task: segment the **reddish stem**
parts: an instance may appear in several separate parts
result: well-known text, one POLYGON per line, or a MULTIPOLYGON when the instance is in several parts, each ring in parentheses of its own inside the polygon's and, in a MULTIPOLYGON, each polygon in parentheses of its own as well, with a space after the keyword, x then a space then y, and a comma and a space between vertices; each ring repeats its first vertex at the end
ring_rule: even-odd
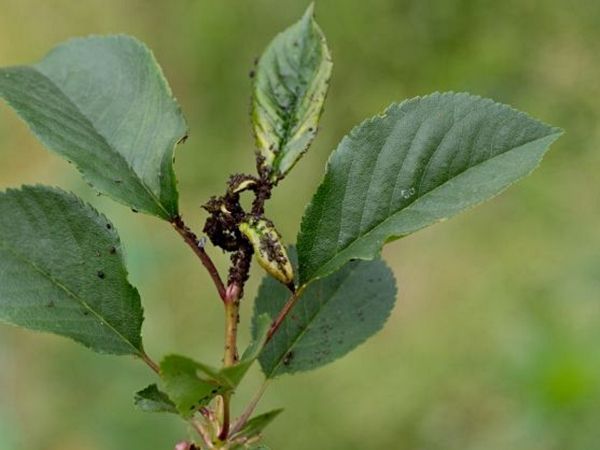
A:
POLYGON ((157 363, 150 358, 147 354, 148 353, 143 352, 140 356, 140 359, 150 367, 156 374, 160 374, 160 368, 157 363))
POLYGON ((212 260, 206 252, 195 234, 185 224, 180 216, 177 216, 171 223, 177 232, 182 236, 185 241, 199 258, 211 277, 216 287, 220 297, 225 302, 226 294, 226 290, 223 282, 212 260))
POLYGON ((266 342, 269 342, 282 323, 285 319, 300 297, 303 290, 303 288, 299 288, 301 289, 296 290, 292 295, 287 301, 279 313, 277 317, 273 322, 268 332, 266 342))

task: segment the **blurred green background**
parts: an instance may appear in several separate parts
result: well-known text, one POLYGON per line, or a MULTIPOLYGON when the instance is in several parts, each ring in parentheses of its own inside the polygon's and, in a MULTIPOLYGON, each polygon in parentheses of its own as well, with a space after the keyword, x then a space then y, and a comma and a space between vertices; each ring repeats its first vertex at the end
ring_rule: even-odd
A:
MULTIPOLYGON (((275 450, 337 449, 462 450, 600 450, 600 126, 600 3, 596 0, 320 0, 315 7, 335 59, 334 74, 319 139, 276 193, 267 210, 288 242, 294 242, 303 209, 321 179, 325 160, 344 134, 359 121, 384 109, 390 102, 438 90, 469 91, 507 103, 568 131, 533 175, 498 198, 459 217, 387 246, 384 253, 400 283, 397 308, 384 330, 350 355, 318 371, 277 380, 260 407, 286 407, 286 411, 266 433, 266 442, 275 450)), ((302 15, 307 1, 244 0, 0 0, 0 66, 36 61, 55 44, 72 36, 96 33, 127 33, 137 36, 153 48, 187 116, 191 131, 189 141, 178 150, 176 166, 184 216, 198 230, 205 216, 198 206, 212 194, 221 192, 228 173, 253 170, 253 143, 249 129, 248 111, 251 63, 274 35, 302 15)), ((132 393, 154 380, 146 367, 131 359, 96 355, 64 339, 0 325, 0 450, 84 450, 169 449, 189 431, 175 417, 146 415, 132 407, 132 393)), ((180 352, 216 365, 221 357, 222 309, 201 266, 172 230, 158 220, 133 213, 104 197, 96 197, 69 164, 44 150, 12 111, 0 104, 0 189, 31 182, 58 185, 83 196, 115 220, 126 247, 132 282, 139 287, 147 314, 143 332, 148 352, 156 359, 169 352, 180 352)), ((242 343, 246 341, 251 302, 262 272, 254 270, 244 303, 242 343)), ((261 379, 258 369, 240 391, 237 406, 254 392, 261 379)), ((213 251, 223 268, 227 259, 213 251)))

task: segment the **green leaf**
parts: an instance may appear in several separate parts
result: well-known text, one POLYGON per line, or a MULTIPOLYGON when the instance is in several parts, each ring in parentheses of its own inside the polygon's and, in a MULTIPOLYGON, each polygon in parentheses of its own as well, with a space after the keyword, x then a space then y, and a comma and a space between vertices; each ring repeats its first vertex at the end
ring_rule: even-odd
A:
POLYGON ((174 146, 186 136, 186 123, 159 66, 148 48, 134 38, 126 36, 109 36, 73 39, 55 48, 39 63, 28 66, 19 66, 0 69, 0 94, 27 123, 42 143, 76 165, 84 177, 93 187, 132 208, 169 220, 178 214, 178 197, 172 161, 174 146))
POLYGON ((180 414, 184 417, 190 417, 199 408, 208 405, 213 398, 227 390, 220 378, 211 376, 215 375, 206 371, 207 366, 203 365, 183 356, 175 355, 169 355, 163 359, 160 365, 160 375, 163 380, 165 389, 168 396, 175 404, 180 414))
POLYGON ((170 355, 163 360, 160 366, 161 376, 165 384, 165 388, 169 396, 175 403, 178 411, 185 417, 192 415, 197 409, 208 404, 215 396, 234 390, 239 384, 251 366, 257 358, 265 342, 270 323, 270 317, 266 316, 257 319, 260 329, 257 333, 257 337, 250 345, 236 365, 218 370, 210 366, 179 355, 170 355))
POLYGON ((237 387, 259 355, 266 341, 268 332, 271 324, 271 319, 269 315, 264 314, 256 318, 255 333, 254 332, 255 337, 252 342, 244 352, 239 362, 233 366, 224 368, 221 370, 220 375, 226 379, 231 387, 233 388, 237 387))
MULTIPOLYGON (((382 260, 351 262, 334 274, 310 284, 274 335, 261 352, 259 360, 266 377, 273 378, 282 374, 311 370, 327 364, 351 351, 382 328, 390 313, 396 298, 396 290, 393 274, 382 260)), ((255 304, 253 323, 253 332, 257 330, 257 318, 267 313, 272 319, 276 317, 290 295, 286 288, 270 277, 266 277, 261 285, 255 304)))
POLYGON ((252 121, 259 154, 259 171, 266 171, 273 181, 283 178, 307 149, 317 133, 317 129, 327 91, 332 68, 331 58, 323 33, 315 21, 311 4, 301 20, 280 34, 271 42, 258 62, 252 99, 252 121))
POLYGON ((242 427, 240 431, 235 434, 234 438, 238 436, 244 436, 250 438, 255 436, 261 433, 284 409, 277 409, 272 411, 262 414, 256 416, 251 419, 242 427))
POLYGON ((159 412, 178 413, 174 403, 169 398, 165 393, 159 390, 156 384, 152 384, 135 394, 134 401, 135 406, 141 410, 147 412, 159 412))
POLYGON ((563 133, 507 106, 469 94, 437 93, 426 97, 412 99, 389 107, 383 115, 371 118, 352 130, 342 141, 329 160, 326 175, 305 213, 298 239, 298 248, 301 285, 331 273, 352 259, 372 259, 378 255, 383 244, 455 215, 496 195, 537 167, 547 149, 563 133))
POLYGON ((0 320, 26 328, 54 333, 71 338, 100 353, 142 355, 141 327, 143 320, 143 313, 138 292, 128 283, 121 244, 113 226, 105 217, 73 195, 53 188, 35 186, 0 193, 0 320))

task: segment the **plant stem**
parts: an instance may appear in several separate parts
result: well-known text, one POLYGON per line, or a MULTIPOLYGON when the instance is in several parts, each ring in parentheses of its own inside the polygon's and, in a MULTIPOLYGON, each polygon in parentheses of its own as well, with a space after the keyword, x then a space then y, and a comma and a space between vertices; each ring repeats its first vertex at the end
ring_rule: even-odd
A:
POLYGON ((148 356, 146 352, 142 352, 141 356, 140 354, 140 359, 150 367, 156 374, 160 374, 160 369, 159 365, 148 356))
POLYGON ((199 423, 195 422, 193 419, 189 421, 190 424, 202 438, 204 445, 209 449, 214 448, 214 446, 211 441, 210 435, 206 429, 199 423))
POLYGON ((304 285, 293 293, 287 301, 279 313, 277 317, 273 322, 268 332, 266 342, 269 342, 273 336, 287 316, 299 299, 304 289, 304 285))
MULTIPOLYGON (((237 333, 239 317, 239 305, 241 289, 238 285, 234 283, 227 288, 225 298, 225 336, 224 367, 229 367, 234 365, 238 362, 237 341, 237 333)), ((230 421, 230 406, 231 394, 228 392, 222 395, 223 402, 222 421, 222 425, 219 437, 220 440, 225 441, 229 435, 230 421)))
POLYGON ((237 332, 239 316, 239 288, 234 285, 236 289, 237 293, 233 294, 234 296, 230 298, 229 290, 230 291, 235 289, 228 289, 228 293, 225 303, 225 341, 224 366, 226 367, 234 365, 238 361, 237 346, 237 332))
POLYGON ((259 402, 267 388, 270 380, 266 378, 248 405, 231 430, 231 435, 233 435, 241 430, 248 420, 256 408, 259 402))
POLYGON ((226 293, 224 284, 212 260, 206 252, 197 237, 185 223, 181 217, 177 216, 171 223, 177 232, 182 236, 184 240, 192 249, 199 258, 207 270, 213 281, 222 300, 225 301, 225 297, 226 293))

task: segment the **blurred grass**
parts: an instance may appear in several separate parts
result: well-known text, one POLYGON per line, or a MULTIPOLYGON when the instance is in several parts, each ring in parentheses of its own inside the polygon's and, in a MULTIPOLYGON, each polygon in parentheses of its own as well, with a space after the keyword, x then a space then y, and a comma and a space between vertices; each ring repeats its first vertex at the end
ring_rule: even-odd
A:
MULTIPOLYGON (((600 450, 600 258, 600 105, 600 3, 594 0, 411 0, 324 0, 317 3, 317 13, 334 55, 334 77, 318 142, 275 194, 268 211, 288 241, 293 242, 304 207, 320 180, 327 156, 351 126, 385 108, 392 101, 437 90, 469 91, 507 103, 568 131, 532 176, 502 196, 451 221, 390 245, 384 253, 399 279, 400 293, 396 310, 384 331, 347 357, 317 372, 279 379, 265 398, 263 408, 284 406, 286 411, 267 432, 266 442, 274 449, 503 450, 600 450)), ((253 60, 275 34, 296 19, 306 7, 306 1, 175 0, 168 2, 144 0, 0 0, 0 65, 34 62, 56 43, 75 35, 122 32, 137 36, 153 48, 187 116, 191 130, 190 140, 178 151, 176 167, 185 217, 199 230, 205 217, 198 206, 210 195, 221 192, 227 173, 253 170, 252 141, 248 125, 249 72, 253 60)), ((153 379, 136 361, 95 355, 63 339, 0 326, 0 449, 5 450, 74 450, 169 449, 187 430, 174 418, 141 414, 132 408, 132 393, 153 379)), ((216 364, 221 357, 221 308, 194 257, 165 225, 95 195, 66 163, 45 151, 7 107, 0 105, 0 188, 28 183, 56 184, 84 196, 115 220, 126 246, 132 281, 140 288, 147 315, 144 331, 147 350, 156 358, 168 352, 180 352, 216 364)), ((257 269, 245 300, 243 322, 247 324, 259 273, 257 269)), ((257 370, 239 393, 240 400, 248 398, 261 378, 257 370)), ((217 256, 222 268, 227 259, 217 256)))

